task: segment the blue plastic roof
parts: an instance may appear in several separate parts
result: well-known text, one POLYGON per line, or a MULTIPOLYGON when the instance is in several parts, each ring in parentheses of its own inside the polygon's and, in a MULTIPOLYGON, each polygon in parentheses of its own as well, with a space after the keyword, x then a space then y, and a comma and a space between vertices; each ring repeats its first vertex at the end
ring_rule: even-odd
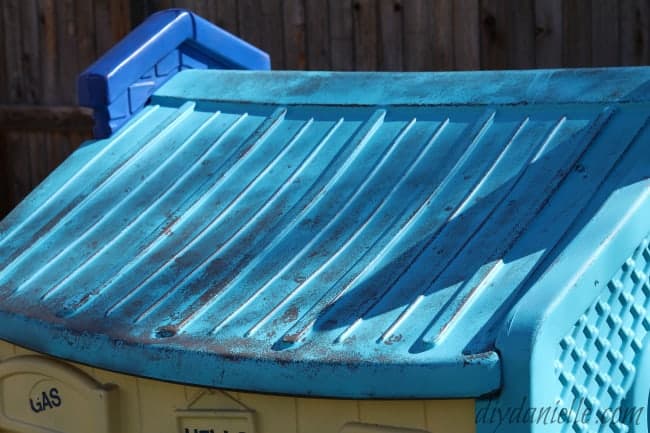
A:
POLYGON ((512 308, 591 219, 601 203, 622 185, 648 179, 648 88, 650 68, 627 69, 409 74, 215 71, 183 71, 159 88, 147 107, 111 138, 85 143, 0 224, 0 338, 47 353, 104 368, 166 380, 253 391, 345 397, 447 397, 478 396, 498 390, 501 385, 500 359, 493 346, 512 308))

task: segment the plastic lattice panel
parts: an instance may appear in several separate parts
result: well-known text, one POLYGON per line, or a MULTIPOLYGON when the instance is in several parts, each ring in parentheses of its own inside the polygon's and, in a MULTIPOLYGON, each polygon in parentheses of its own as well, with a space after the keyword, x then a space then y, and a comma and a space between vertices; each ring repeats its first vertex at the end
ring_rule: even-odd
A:
POLYGON ((569 417, 563 425, 562 432, 628 432, 630 423, 636 418, 638 408, 628 407, 623 400, 634 382, 641 352, 650 331, 650 279, 650 258, 649 239, 645 238, 637 248, 632 256, 625 261, 619 271, 605 286, 597 299, 578 320, 569 334, 561 340, 555 364, 555 370, 562 387, 558 399, 560 407, 568 409, 569 417))

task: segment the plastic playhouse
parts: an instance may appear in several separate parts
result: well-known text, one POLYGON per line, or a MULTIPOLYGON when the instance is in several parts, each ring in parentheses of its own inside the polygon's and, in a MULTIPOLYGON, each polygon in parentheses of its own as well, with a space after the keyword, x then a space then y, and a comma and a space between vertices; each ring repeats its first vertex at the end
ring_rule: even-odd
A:
POLYGON ((87 141, 0 223, 0 430, 17 433, 318 433, 647 432, 650 388, 650 123, 650 68, 430 73, 353 73, 269 71, 269 56, 185 10, 168 10, 152 16, 79 77, 80 104, 94 108, 97 140, 87 141))

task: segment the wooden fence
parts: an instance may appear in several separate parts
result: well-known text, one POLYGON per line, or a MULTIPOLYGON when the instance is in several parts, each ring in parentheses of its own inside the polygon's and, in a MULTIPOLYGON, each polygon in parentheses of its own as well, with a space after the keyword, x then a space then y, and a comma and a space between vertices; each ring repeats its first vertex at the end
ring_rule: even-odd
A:
POLYGON ((75 76, 150 14, 168 7, 188 8, 269 52, 275 69, 400 70, 505 69, 649 64, 650 58, 650 2, 644 0, 191 0, 1 0, 0 5, 0 217, 8 211, 82 141, 90 137, 91 122, 87 111, 76 108, 75 76))

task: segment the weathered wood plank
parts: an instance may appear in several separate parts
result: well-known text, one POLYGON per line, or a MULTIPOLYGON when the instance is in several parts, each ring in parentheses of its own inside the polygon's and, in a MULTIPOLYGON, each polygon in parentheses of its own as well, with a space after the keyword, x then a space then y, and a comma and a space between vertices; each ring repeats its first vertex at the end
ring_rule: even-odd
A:
POLYGON ((149 15, 157 11, 168 9, 174 7, 173 0, 147 0, 147 14, 149 15))
POLYGON ((305 19, 304 0, 284 0, 283 5, 284 52, 285 61, 284 68, 294 70, 301 70, 305 69, 307 65, 306 60, 305 19))
POLYGON ((47 157, 46 141, 45 138, 47 134, 43 132, 29 132, 25 137, 26 144, 29 148, 30 166, 30 191, 34 189, 57 165, 51 166, 52 162, 47 157))
POLYGON ((404 0, 404 65, 406 70, 411 71, 424 71, 433 69, 433 48, 431 32, 432 22, 432 15, 431 2, 424 0, 404 0))
POLYGON ((591 43, 592 51, 592 66, 614 66, 620 64, 619 55, 620 51, 619 38, 619 9, 618 0, 601 0, 592 2, 592 26, 593 30, 591 33, 592 39, 591 43))
POLYGON ((479 5, 478 0, 454 0, 453 20, 454 34, 454 54, 455 68, 459 70, 472 70, 480 68, 480 43, 479 20, 479 5))
MULTIPOLYGON (((0 130, 0 219, 2 218, 10 211, 12 207, 9 195, 9 189, 8 187, 11 182, 8 164, 10 164, 7 144, 6 133, 0 130)), ((0 13, 0 20, 2 19, 2 15, 0 13)))
POLYGON ((592 65, 592 18, 590 13, 584 13, 591 9, 591 0, 564 0, 563 5, 563 66, 568 67, 588 67, 592 65))
POLYGON ((58 83, 60 82, 58 65, 59 57, 57 50, 57 20, 55 0, 41 0, 39 3, 39 13, 40 30, 39 34, 41 55, 40 56, 40 80, 39 84, 40 98, 41 102, 45 104, 55 104, 61 99, 60 94, 60 89, 58 83))
POLYGON ((75 8, 75 0, 61 0, 56 4, 57 20, 57 40, 58 74, 59 99, 60 103, 72 105, 76 103, 76 78, 80 69, 79 64, 79 57, 77 53, 77 30, 75 8))
POLYGON ((220 0, 214 2, 216 21, 214 21, 217 25, 234 34, 239 35, 239 24, 237 10, 237 0, 220 0))
POLYGON ((282 20, 282 9, 281 0, 240 0, 238 3, 238 9, 239 33, 242 38, 253 45, 269 53, 273 69, 281 69, 284 65, 284 50, 282 20))
POLYGON ((8 93, 7 98, 8 102, 13 103, 18 103, 24 100, 25 92, 24 82, 22 72, 22 63, 21 59, 22 53, 20 15, 21 0, 7 0, 2 2, 3 12, 4 42, 6 61, 6 65, 2 66, 6 68, 6 76, 8 93))
POLYGON ((215 3, 214 1, 198 0, 187 0, 191 2, 191 9, 201 16, 209 20, 211 20, 214 8, 213 5, 215 3))
MULTIPOLYGON (((147 0, 130 0, 128 5, 128 12, 130 24, 134 27, 140 24, 147 17, 148 13, 148 9, 147 0)), ((116 0, 108 0, 112 3, 116 0)))
POLYGON ((379 70, 398 71, 403 69, 403 42, 402 38, 403 28, 403 8, 401 0, 379 0, 378 5, 379 23, 378 34, 379 32, 378 66, 379 70))
POLYGON ((27 130, 36 131, 43 130, 47 131, 60 130, 79 130, 85 132, 89 132, 92 128, 93 123, 92 116, 92 111, 86 108, 74 106, 5 105, 0 105, 0 130, 27 130))
POLYGON ((481 32, 480 46, 481 68, 486 69, 505 69, 508 65, 508 53, 509 49, 508 28, 509 21, 507 12, 506 3, 502 0, 481 0, 480 18, 481 32))
POLYGON ((8 207, 12 208, 24 198, 31 189, 31 172, 29 146, 25 144, 24 134, 16 132, 6 132, 4 135, 4 154, 6 161, 5 172, 7 176, 6 191, 8 207))
POLYGON ((453 27, 453 0, 440 0, 433 2, 431 31, 432 31, 433 69, 436 70, 450 70, 454 69, 454 50, 453 27))
MULTIPOLYGON (((66 131, 50 131, 45 134, 44 149, 43 154, 46 161, 46 171, 50 172, 63 162, 73 151, 75 147, 70 137, 70 132, 66 131)), ((84 137, 91 137, 88 135, 84 135, 84 137)))
POLYGON ((378 63, 377 40, 377 4, 375 0, 355 0, 353 4, 353 29, 355 45, 355 69, 369 71, 377 69, 378 63))
POLYGON ((272 69, 284 69, 285 65, 284 52, 284 39, 283 16, 282 0, 261 0, 259 4, 259 9, 261 25, 257 30, 259 35, 260 41, 258 46, 266 51, 271 56, 272 69))
POLYGON ((239 0, 237 4, 239 35, 248 42, 258 47, 262 39, 261 30, 263 23, 262 15, 259 9, 259 2, 256 0, 239 0))
MULTIPOLYGON (((352 5, 352 0, 329 0, 329 6, 328 10, 329 14, 330 34, 330 38, 331 68, 335 70, 353 70, 355 54, 354 49, 353 20, 352 5)), ((306 29, 306 33, 310 34, 312 30, 309 26, 313 25, 308 21, 306 29)), ((309 37, 307 42, 311 43, 309 37)))
POLYGON ((207 20, 218 25, 217 22, 217 11, 219 2, 211 1, 204 1, 196 0, 201 4, 200 8, 203 12, 200 12, 201 16, 207 20))
POLYGON ((508 8, 508 18, 509 22, 506 37, 508 41, 508 68, 521 69, 535 68, 535 5, 534 0, 518 0, 507 2, 508 8))
POLYGON ((650 42, 649 38, 650 24, 650 3, 646 0, 620 0, 620 61, 622 65, 641 65, 650 63, 650 42))
MULTIPOLYGON (((4 4, 0 3, 0 104, 9 102, 7 70, 9 66, 7 57, 6 36, 6 26, 4 23, 4 4)), ((2 212, 2 208, 0 206, 0 212, 2 212)))
POLYGON ((562 44, 563 39, 562 0, 535 0, 535 63, 538 68, 554 68, 561 67, 563 58, 562 51, 563 51, 562 44))
POLYGON ((41 91, 40 87, 41 77, 41 51, 39 43, 39 30, 38 11, 36 0, 25 0, 20 4, 21 46, 21 67, 23 86, 23 97, 20 103, 37 103, 41 102, 41 91))
POLYGON ((115 43, 111 29, 111 21, 110 0, 94 0, 95 29, 94 33, 95 37, 94 41, 96 57, 100 56, 110 49, 115 43))
POLYGON ((69 155, 73 152, 85 141, 92 139, 92 134, 88 131, 78 130, 72 129, 64 132, 65 137, 67 138, 66 142, 66 146, 64 148, 64 154, 61 160, 62 162, 69 155))
POLYGON ((95 17, 94 2, 82 0, 77 0, 75 7, 75 11, 76 41, 77 59, 78 70, 74 77, 89 66, 97 59, 97 53, 95 49, 95 17))
POLYGON ((57 131, 47 132, 44 144, 44 158, 47 162, 48 167, 56 167, 68 156, 67 144, 67 140, 64 133, 57 131))
POLYGON ((110 0, 111 24, 111 28, 114 42, 117 42, 127 35, 132 29, 140 23, 139 21, 133 21, 131 17, 132 11, 137 14, 137 10, 132 7, 130 3, 137 5, 140 0, 110 0))
POLYGON ((313 70, 327 70, 331 68, 330 51, 330 35, 328 15, 324 7, 324 2, 320 0, 306 0, 305 4, 306 28, 307 64, 307 68, 313 70))

